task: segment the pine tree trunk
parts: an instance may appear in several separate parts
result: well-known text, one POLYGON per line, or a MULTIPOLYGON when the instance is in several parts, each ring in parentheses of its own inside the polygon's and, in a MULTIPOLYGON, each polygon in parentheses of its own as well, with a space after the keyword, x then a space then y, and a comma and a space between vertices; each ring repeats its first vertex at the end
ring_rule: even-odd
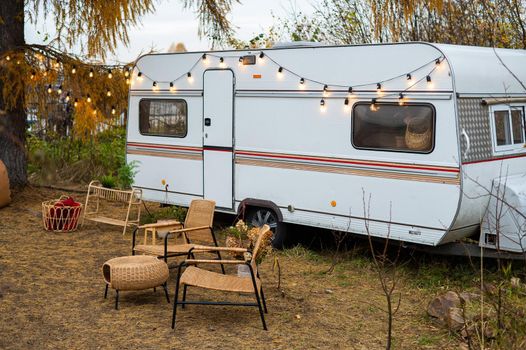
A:
MULTIPOLYGON (((1 65, 0 66, 0 159, 6 165, 12 187, 24 185, 27 183, 27 162, 25 142, 26 122, 26 117, 24 109, 24 99, 22 95, 15 107, 7 110, 3 98, 2 92, 5 87, 5 83, 2 79, 1 65)), ((0 0, 0 57, 2 57, 6 52, 24 44, 24 0, 0 0)), ((2 64, 9 64, 4 60, 2 64)))

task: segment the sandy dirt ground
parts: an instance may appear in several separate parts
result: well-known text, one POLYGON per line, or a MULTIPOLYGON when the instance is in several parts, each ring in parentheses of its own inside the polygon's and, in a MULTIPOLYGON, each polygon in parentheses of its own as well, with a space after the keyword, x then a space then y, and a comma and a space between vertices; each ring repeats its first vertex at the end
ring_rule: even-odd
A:
MULTIPOLYGON (((101 267, 107 259, 130 254, 131 244, 130 235, 122 236, 119 228, 91 223, 72 233, 44 232, 40 215, 42 201, 59 197, 60 191, 28 186, 24 191, 16 193, 14 203, 0 211, 0 349, 285 349, 335 348, 340 349, 380 349, 384 347, 385 316, 381 308, 384 302, 375 273, 369 264, 347 262, 337 266, 333 274, 325 274, 330 265, 330 259, 316 258, 293 249, 275 253, 278 257, 282 272, 281 288, 277 289, 277 274, 272 269, 274 258, 265 259, 260 269, 266 292, 269 311, 267 317, 268 331, 262 331, 257 308, 205 306, 190 306, 178 312, 178 323, 175 331, 170 328, 172 308, 166 301, 161 289, 121 293, 120 311, 114 310, 114 294, 111 290, 108 299, 103 299, 104 289, 101 267)), ((429 291, 413 287, 408 283, 401 283, 402 300, 400 310, 395 319, 395 349, 412 349, 459 348, 459 340, 434 324, 426 315, 426 306, 432 296, 429 291)), ((248 300, 252 297, 222 294, 190 289, 187 298, 248 300)), ((169 284, 170 298, 174 295, 176 270, 171 270, 169 284)), ((82 194, 75 194, 79 200, 84 200, 82 194)))

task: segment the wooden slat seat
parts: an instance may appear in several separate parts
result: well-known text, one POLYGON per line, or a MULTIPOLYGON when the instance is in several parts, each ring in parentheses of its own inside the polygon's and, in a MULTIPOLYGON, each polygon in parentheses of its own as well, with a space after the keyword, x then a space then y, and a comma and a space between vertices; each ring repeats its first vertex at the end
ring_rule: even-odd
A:
MULTIPOLYGON (((139 244, 141 245, 136 245, 133 249, 135 253, 141 253, 153 255, 160 257, 164 256, 164 244, 154 245, 149 245, 139 244)), ((194 244, 168 244, 167 247, 167 253, 170 254, 186 255, 190 249, 194 247, 194 244)))
MULTIPOLYGON (((203 269, 193 266, 188 266, 181 278, 179 283, 190 286, 194 286, 214 290, 227 291, 243 293, 254 293, 254 288, 251 277, 240 277, 233 275, 227 275, 203 269)), ((256 277, 256 283, 259 291, 261 284, 259 278, 256 277)), ((241 260, 240 263, 244 263, 241 260)))
POLYGON ((93 222, 108 224, 115 226, 119 226, 123 228, 123 236, 127 228, 139 225, 140 221, 142 199, 142 190, 135 188, 128 190, 123 190, 104 188, 99 181, 95 180, 89 183, 84 210, 82 225, 86 219, 93 222), (122 209, 119 213, 122 219, 107 216, 102 213, 108 213, 108 206, 110 202, 122 204, 122 209), (131 212, 137 213, 136 217, 132 219, 131 212), (105 205, 100 205, 103 201, 105 205))
POLYGON ((137 225, 137 223, 131 222, 127 222, 124 220, 120 220, 107 217, 102 217, 98 216, 100 217, 86 217, 86 221, 87 220, 100 223, 124 227, 122 226, 133 226, 137 225))

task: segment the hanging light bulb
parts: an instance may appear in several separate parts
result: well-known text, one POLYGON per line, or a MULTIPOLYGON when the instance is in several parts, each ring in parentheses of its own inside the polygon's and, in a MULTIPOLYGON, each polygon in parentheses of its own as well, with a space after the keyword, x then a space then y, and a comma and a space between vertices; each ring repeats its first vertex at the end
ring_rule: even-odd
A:
POLYGON ((263 59, 265 55, 263 52, 260 52, 259 57, 261 59, 263 59))
POLYGON ((89 77, 92 78, 93 78, 94 74, 94 72, 93 68, 91 68, 89 73, 89 77))
POLYGON ((6 57, 7 62, 8 61, 12 60, 11 59, 11 58, 8 54, 6 57))
POLYGON ((438 58, 435 60, 435 64, 438 65, 442 64, 441 63, 441 59, 439 58, 438 58))
POLYGON ((411 73, 407 73, 409 74, 406 74, 406 79, 408 83, 411 83, 412 79, 412 77, 411 73))
POLYGON ((76 74, 76 68, 74 65, 71 70, 72 75, 73 74, 76 74))
POLYGON ((142 82, 143 78, 143 76, 142 72, 139 71, 137 74, 137 81, 142 82))
POLYGON ((280 66, 278 69, 277 76, 279 79, 283 78, 283 67, 280 66))
POLYGON ((62 85, 60 85, 57 91, 57 92, 59 95, 62 94, 62 85))
POLYGON ((33 71, 32 70, 30 78, 31 80, 35 79, 36 73, 37 72, 33 71))
POLYGON ((207 60, 207 55, 205 54, 203 54, 202 57, 203 62, 206 62, 207 60))
POLYGON ((382 87, 381 83, 377 83, 376 90, 377 88, 377 92, 381 92, 382 88, 382 87))
POLYGON ((224 63, 224 58, 222 57, 220 57, 219 61, 220 63, 224 63))
POLYGON ((350 100, 347 96, 347 98, 345 98, 344 103, 344 111, 347 112, 350 110, 350 100))
POLYGON ((324 112, 326 108, 326 104, 324 99, 322 98, 320 101, 320 109, 323 113, 324 112))
POLYGON ((96 109, 95 111, 94 109, 92 113, 94 114, 92 115, 94 115, 98 114, 97 113, 96 109))
POLYGON ((404 94, 402 93, 399 94, 399 99, 398 103, 400 106, 404 105, 404 94))
POLYGON ((52 88, 51 84, 49 85, 48 86, 47 92, 50 94, 52 93, 52 88))
POLYGON ((427 74, 426 79, 428 86, 431 86, 432 84, 432 80, 430 75, 428 75, 427 74))
POLYGON ((325 84, 323 88, 323 96, 327 96, 328 94, 328 85, 325 84))
POLYGON ((75 108, 78 106, 78 100, 79 99, 75 98, 74 103, 75 104, 73 104, 75 108))
POLYGON ((370 110, 375 112, 376 111, 378 110, 376 103, 377 100, 374 97, 371 102, 370 109, 370 110))
POLYGON ((130 73, 129 74, 129 70, 127 67, 124 71, 124 75, 127 79, 129 77, 130 73))
POLYGON ((86 102, 87 101, 89 103, 91 103, 92 99, 91 100, 90 94, 87 94, 86 102))
POLYGON ((159 89, 159 88, 156 81, 154 81, 152 85, 152 90, 154 91, 158 91, 159 89))
POLYGON ((192 83, 193 79, 191 72, 188 72, 187 74, 187 78, 190 83, 191 81, 192 83))
POLYGON ((70 93, 68 92, 66 96, 65 101, 68 102, 70 101, 70 93))
POLYGON ((54 63, 54 67, 56 68, 59 68, 60 66, 60 60, 58 60, 54 63))
POLYGON ((106 97, 111 97, 112 93, 110 89, 107 89, 106 95, 108 96, 106 97))
POLYGON ((353 89, 354 88, 350 87, 348 89, 348 94, 351 95, 353 94, 353 89))
POLYGON ((116 111, 115 107, 113 105, 111 108, 111 114, 114 115, 115 115, 116 111))
POLYGON ((130 83, 130 79, 128 78, 127 77, 125 81, 128 86, 130 83))
POLYGON ((112 79, 113 77, 112 70, 110 69, 108 69, 108 76, 107 74, 108 79, 112 79))
POLYGON ((176 90, 176 89, 173 82, 170 82, 169 86, 171 87, 169 88, 171 92, 175 92, 176 90))

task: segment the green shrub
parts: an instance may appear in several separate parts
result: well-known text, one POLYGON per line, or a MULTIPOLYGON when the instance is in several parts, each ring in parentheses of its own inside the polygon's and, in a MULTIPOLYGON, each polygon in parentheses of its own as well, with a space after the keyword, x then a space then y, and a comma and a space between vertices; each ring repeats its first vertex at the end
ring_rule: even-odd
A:
MULTIPOLYGON (((28 165, 28 172, 30 176, 30 180, 38 183, 71 182, 87 183, 92 180, 109 174, 117 176, 121 167, 125 166, 125 155, 126 133, 125 128, 113 128, 98 133, 96 137, 86 140, 78 139, 70 136, 64 137, 49 132, 45 135, 45 139, 38 137, 34 134, 29 133, 27 137, 28 165)), ((123 178, 129 179, 133 173, 133 167, 126 175, 126 170, 122 170, 123 178)))
POLYGON ((116 186, 117 181, 116 180, 112 175, 105 175, 100 178, 100 181, 103 187, 110 188, 115 188, 116 186))
POLYGON ((136 170, 138 162, 137 161, 133 161, 131 162, 123 165, 117 169, 117 177, 119 186, 123 189, 126 189, 131 188, 134 182, 134 178, 138 171, 136 170))
POLYGON ((185 221, 187 210, 187 208, 178 206, 170 206, 164 207, 159 209, 154 212, 150 213, 150 215, 143 215, 141 218, 141 224, 153 223, 159 220, 163 220, 174 219, 182 223, 185 221))

